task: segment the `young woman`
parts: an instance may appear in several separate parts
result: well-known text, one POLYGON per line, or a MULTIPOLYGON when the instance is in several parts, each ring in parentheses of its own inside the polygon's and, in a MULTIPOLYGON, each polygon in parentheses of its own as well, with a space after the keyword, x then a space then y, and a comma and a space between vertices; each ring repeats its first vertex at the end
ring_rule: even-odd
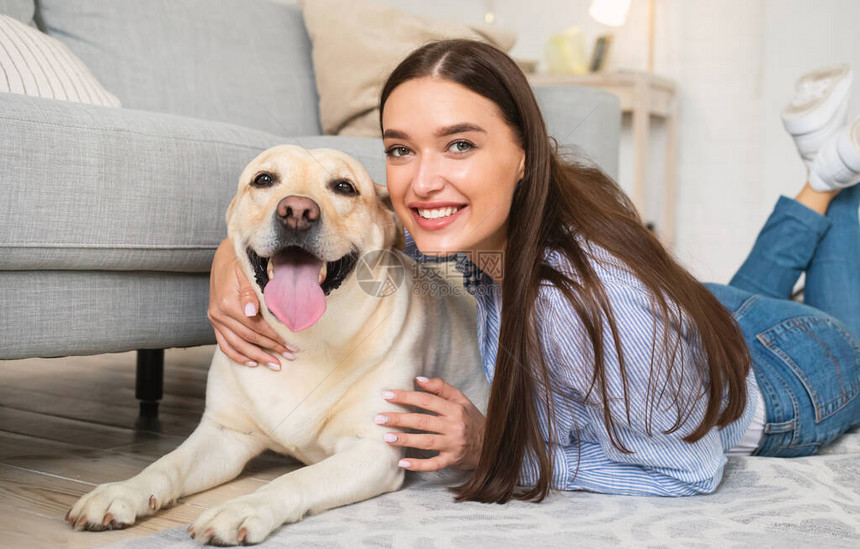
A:
MULTIPOLYGON (((423 433, 386 433, 389 444, 439 450, 432 460, 402 460, 404 468, 423 472, 449 466, 476 470, 468 482, 455 488, 457 499, 503 503, 513 498, 541 501, 551 488, 622 494, 682 495, 713 492, 721 479, 727 452, 786 457, 812 454, 860 422, 860 184, 860 120, 845 128, 844 105, 851 74, 844 67, 805 77, 812 82, 784 114, 784 122, 810 165, 810 180, 794 200, 781 196, 748 257, 729 285, 700 284, 651 235, 620 188, 597 168, 563 160, 547 132, 532 90, 516 64, 504 52, 474 41, 452 40, 428 44, 415 51, 392 72, 380 96, 380 120, 387 160, 387 184, 394 208, 412 239, 406 251, 419 260, 455 255, 468 289, 477 300, 479 338, 484 367, 492 386, 486 418, 458 391, 440 379, 417 379, 419 391, 387 391, 383 398, 431 411, 436 416, 408 413, 377 415, 376 423, 416 429, 424 419, 423 433), (805 304, 790 300, 793 285, 805 270, 805 304)), ((220 347, 238 363, 279 365, 266 349, 294 356, 257 314, 258 302, 225 243, 213 261, 210 315, 220 347)))

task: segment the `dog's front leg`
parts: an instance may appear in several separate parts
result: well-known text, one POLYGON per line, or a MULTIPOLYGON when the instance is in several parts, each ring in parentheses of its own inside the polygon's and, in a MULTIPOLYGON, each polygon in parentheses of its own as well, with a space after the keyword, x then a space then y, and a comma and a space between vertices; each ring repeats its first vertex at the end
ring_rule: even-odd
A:
POLYGON ((238 475, 250 459, 263 451, 266 446, 261 435, 254 433, 244 433, 225 428, 204 414, 202 421, 188 439, 175 450, 147 467, 139 474, 125 481, 102 484, 78 500, 65 517, 76 529, 101 530, 126 527, 134 524, 137 518, 155 513, 159 509, 175 502, 179 497, 201 491, 222 484, 238 475))
POLYGON ((402 455, 402 449, 388 445, 378 439, 348 438, 341 441, 333 455, 320 462, 281 476, 252 494, 236 498, 203 513, 191 527, 192 535, 202 543, 239 544, 259 543, 264 540, 272 530, 285 523, 297 522, 307 513, 316 514, 325 510, 367 499, 380 494, 396 490, 402 485, 405 472, 397 464, 402 455))

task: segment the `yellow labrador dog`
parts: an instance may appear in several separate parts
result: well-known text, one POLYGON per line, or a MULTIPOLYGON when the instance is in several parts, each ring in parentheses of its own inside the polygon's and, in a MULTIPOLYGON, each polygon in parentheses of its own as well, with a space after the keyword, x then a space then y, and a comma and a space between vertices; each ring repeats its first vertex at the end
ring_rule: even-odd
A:
POLYGON ((408 412, 407 407, 385 401, 380 394, 387 389, 414 390, 414 376, 441 377, 458 388, 484 412, 489 389, 479 361, 474 301, 438 285, 433 292, 416 291, 423 270, 394 247, 403 237, 384 188, 374 183, 363 165, 337 150, 277 146, 262 153, 242 171, 237 194, 227 212, 228 235, 247 276, 255 282, 264 317, 280 335, 300 349, 294 361, 282 361, 281 372, 238 365, 217 349, 208 373, 205 411, 200 425, 183 444, 127 481, 100 485, 75 503, 66 518, 79 529, 99 530, 128 526, 187 495, 211 488, 236 477, 250 459, 267 449, 295 457, 306 465, 255 491, 204 512, 190 527, 199 541, 219 544, 258 543, 279 525, 301 520, 305 516, 400 489, 406 472, 397 465, 405 451, 382 441, 386 428, 374 424, 374 415, 383 411, 408 412))

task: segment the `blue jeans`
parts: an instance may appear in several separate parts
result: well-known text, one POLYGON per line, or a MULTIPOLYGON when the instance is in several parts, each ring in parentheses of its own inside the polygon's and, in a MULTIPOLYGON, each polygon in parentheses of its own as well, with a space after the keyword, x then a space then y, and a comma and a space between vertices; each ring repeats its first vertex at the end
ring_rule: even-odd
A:
POLYGON ((750 254, 728 285, 704 284, 734 316, 746 339, 752 359, 752 369, 764 398, 766 417, 763 437, 753 455, 791 457, 813 454, 848 430, 860 424, 860 223, 858 215, 860 184, 841 191, 830 204, 826 217, 782 195, 759 235, 750 254), (792 301, 790 297, 793 286, 805 270, 804 303, 792 301))

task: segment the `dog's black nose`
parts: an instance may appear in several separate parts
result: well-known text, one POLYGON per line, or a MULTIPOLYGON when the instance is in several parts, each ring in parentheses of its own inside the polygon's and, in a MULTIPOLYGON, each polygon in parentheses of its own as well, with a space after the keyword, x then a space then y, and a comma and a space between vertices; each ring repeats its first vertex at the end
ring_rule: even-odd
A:
POLYGON ((280 201, 277 208, 277 215, 279 220, 287 227, 299 231, 303 231, 308 229, 314 225, 320 218, 320 210, 318 204, 314 201, 306 197, 296 196, 289 196, 280 201))

